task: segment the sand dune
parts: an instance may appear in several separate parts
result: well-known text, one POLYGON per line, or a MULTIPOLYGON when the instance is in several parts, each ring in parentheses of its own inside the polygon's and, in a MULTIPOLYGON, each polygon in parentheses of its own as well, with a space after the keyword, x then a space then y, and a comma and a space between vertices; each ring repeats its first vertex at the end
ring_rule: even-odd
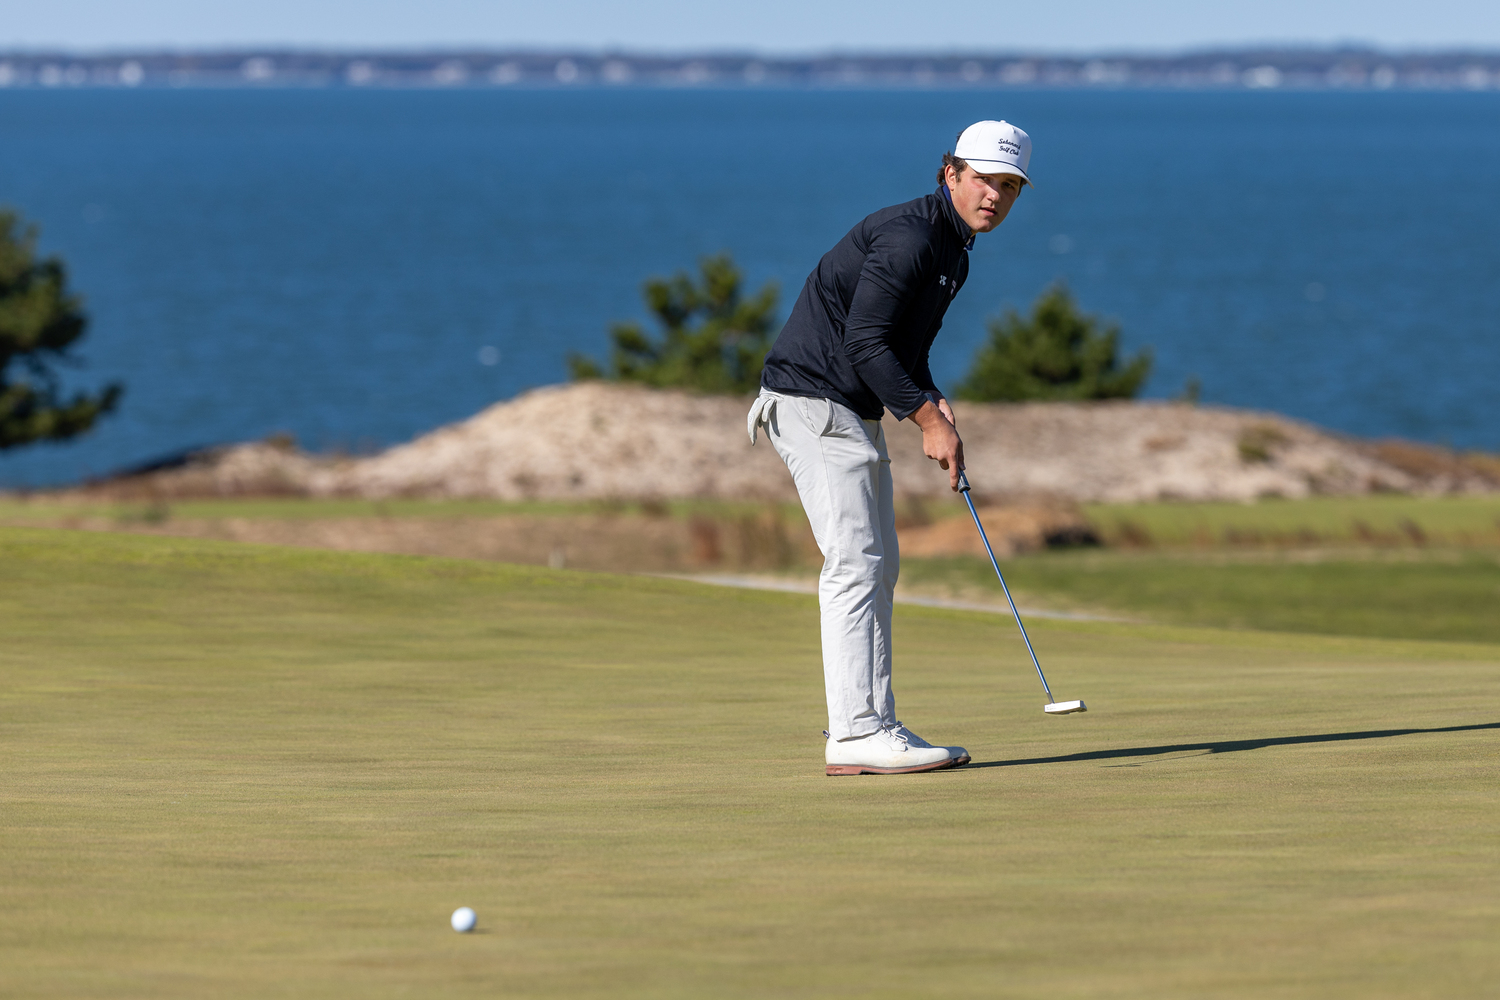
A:
MULTIPOLYGON (((595 382, 540 388, 368 458, 331 459, 264 442, 209 450, 177 468, 97 484, 95 491, 163 497, 284 494, 318 496, 573 499, 707 498, 772 500, 796 498, 788 473, 766 440, 751 448, 744 429, 748 400, 595 382)), ((1386 491, 1426 494, 1500 490, 1500 458, 1462 455, 1404 442, 1364 442, 1270 413, 1160 402, 1096 403, 961 404, 958 413, 975 491, 994 497, 1043 496, 1076 501, 1230 500, 1386 491)), ((942 496, 948 477, 922 455, 917 427, 885 418, 897 492, 902 498, 942 496)))

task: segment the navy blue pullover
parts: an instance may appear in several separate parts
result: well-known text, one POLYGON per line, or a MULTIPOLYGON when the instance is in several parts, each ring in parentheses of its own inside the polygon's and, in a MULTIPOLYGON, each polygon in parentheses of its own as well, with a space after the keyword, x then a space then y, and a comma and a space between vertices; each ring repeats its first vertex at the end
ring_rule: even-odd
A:
POLYGON ((880 419, 886 406, 900 420, 922 407, 928 391, 941 396, 930 374, 928 355, 949 303, 967 278, 972 232, 958 216, 944 185, 932 194, 875 212, 858 224, 822 259, 807 280, 784 327, 767 356, 761 384, 767 389, 790 395, 828 398, 847 406, 863 419, 880 419))

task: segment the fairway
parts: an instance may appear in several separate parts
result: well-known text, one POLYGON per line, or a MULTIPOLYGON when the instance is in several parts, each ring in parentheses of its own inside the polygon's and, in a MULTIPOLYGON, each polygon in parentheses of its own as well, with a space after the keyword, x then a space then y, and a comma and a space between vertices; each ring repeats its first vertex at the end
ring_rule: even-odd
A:
POLYGON ((1500 969, 1500 646, 1042 619, 1028 625, 1057 698, 1087 700, 1088 714, 1051 718, 1012 622, 992 614, 898 607, 896 685, 902 719, 926 737, 968 747, 973 766, 925 775, 828 779, 822 765, 823 694, 814 598, 650 579, 437 559, 284 549, 171 538, 0 528, 0 748, 0 997, 47 997, 1094 998, 1473 998, 1493 996, 1500 969), (453 934, 447 916, 461 904, 479 912, 478 933, 453 934))

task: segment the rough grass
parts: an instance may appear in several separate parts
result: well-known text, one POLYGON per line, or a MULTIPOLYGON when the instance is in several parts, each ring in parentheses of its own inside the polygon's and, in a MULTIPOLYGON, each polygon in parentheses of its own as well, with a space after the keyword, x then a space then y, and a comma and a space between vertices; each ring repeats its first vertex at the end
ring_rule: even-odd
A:
MULTIPOLYGON (((1043 606, 1119 614, 1160 622, 1329 634, 1500 643, 1500 557, 1491 552, 1451 551, 1280 553, 1047 553, 1007 561, 1002 568, 1018 599, 1043 606)), ((903 561, 902 584, 915 593, 945 593, 1004 601, 991 564, 975 558, 903 561)))
MULTIPOLYGON (((1235 504, 1166 503, 1088 507, 1087 514, 1109 545, 1103 550, 1037 553, 1010 561, 1006 573, 1028 604, 1170 623, 1402 638, 1500 642, 1500 497, 1427 498, 1372 496, 1235 504)), ((799 507, 700 500, 658 504, 503 503, 498 501, 239 499, 190 501, 170 505, 78 503, 43 498, 0 500, 0 524, 90 528, 546 562, 561 550, 565 564, 620 571, 697 572, 753 571, 812 576, 820 560, 799 507)), ((983 558, 904 559, 903 586, 908 593, 1002 601, 997 582, 983 558)), ((960 500, 905 505, 901 516, 911 523, 969 515, 960 500)))
POLYGON ((703 516, 733 518, 764 512, 768 507, 800 516, 798 504, 704 500, 638 501, 511 501, 476 499, 428 499, 396 498, 381 500, 345 498, 265 497, 157 501, 117 500, 83 494, 66 495, 40 494, 33 497, 0 494, 0 524, 15 526, 48 526, 73 519, 107 519, 123 524, 164 522, 173 518, 196 519, 310 520, 360 518, 463 518, 523 516, 568 516, 612 514, 684 518, 703 516))
POLYGON ((1253 504, 1225 503, 1170 503, 1086 505, 1086 514, 1107 542, 1131 547, 1186 546, 1200 548, 1251 546, 1297 547, 1326 546, 1422 547, 1429 546, 1500 548, 1500 496, 1417 497, 1393 495, 1374 495, 1361 497, 1319 497, 1300 500, 1268 500, 1253 504))
POLYGON ((898 687, 904 718, 921 732, 970 747, 976 766, 927 776, 835 780, 821 776, 821 685, 812 599, 657 581, 436 560, 257 548, 171 539, 13 529, 1 531, 0 745, 5 746, 0 861, 0 994, 9 997, 767 997, 1332 998, 1489 997, 1500 966, 1500 803, 1493 792, 1500 705, 1500 647, 1037 621, 1033 634, 1059 697, 1087 699, 1087 715, 1046 718, 1018 641, 995 616, 901 608, 898 687), (453 935, 446 915, 464 903, 479 911, 481 934, 453 935))
MULTIPOLYGON (((1172 502, 1083 505, 1087 516, 1108 542, 1129 547, 1171 546, 1214 547, 1264 544, 1278 546, 1338 545, 1500 547, 1500 496, 1423 497, 1374 495, 1358 497, 1319 497, 1297 500, 1268 500, 1253 504, 1172 502)), ((606 513, 678 517, 738 518, 772 509, 795 519, 801 516, 799 505, 710 500, 640 501, 531 501, 398 499, 226 498, 163 502, 121 501, 87 495, 0 495, 0 524, 45 526, 76 519, 106 519, 125 524, 185 519, 309 520, 359 518, 456 518, 526 516, 573 516, 606 513)), ((910 524, 967 515, 965 505, 951 498, 902 503, 899 517, 910 524)), ((980 504, 1003 502, 1003 498, 988 498, 980 504)))

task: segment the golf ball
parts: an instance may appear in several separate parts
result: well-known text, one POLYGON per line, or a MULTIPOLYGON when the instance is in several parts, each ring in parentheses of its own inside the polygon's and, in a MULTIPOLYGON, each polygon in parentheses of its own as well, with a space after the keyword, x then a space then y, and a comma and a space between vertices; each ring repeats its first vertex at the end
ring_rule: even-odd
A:
POLYGON ((461 933, 466 933, 472 931, 476 925, 477 919, 475 911, 468 907, 461 907, 454 911, 451 917, 451 925, 454 931, 461 933))

